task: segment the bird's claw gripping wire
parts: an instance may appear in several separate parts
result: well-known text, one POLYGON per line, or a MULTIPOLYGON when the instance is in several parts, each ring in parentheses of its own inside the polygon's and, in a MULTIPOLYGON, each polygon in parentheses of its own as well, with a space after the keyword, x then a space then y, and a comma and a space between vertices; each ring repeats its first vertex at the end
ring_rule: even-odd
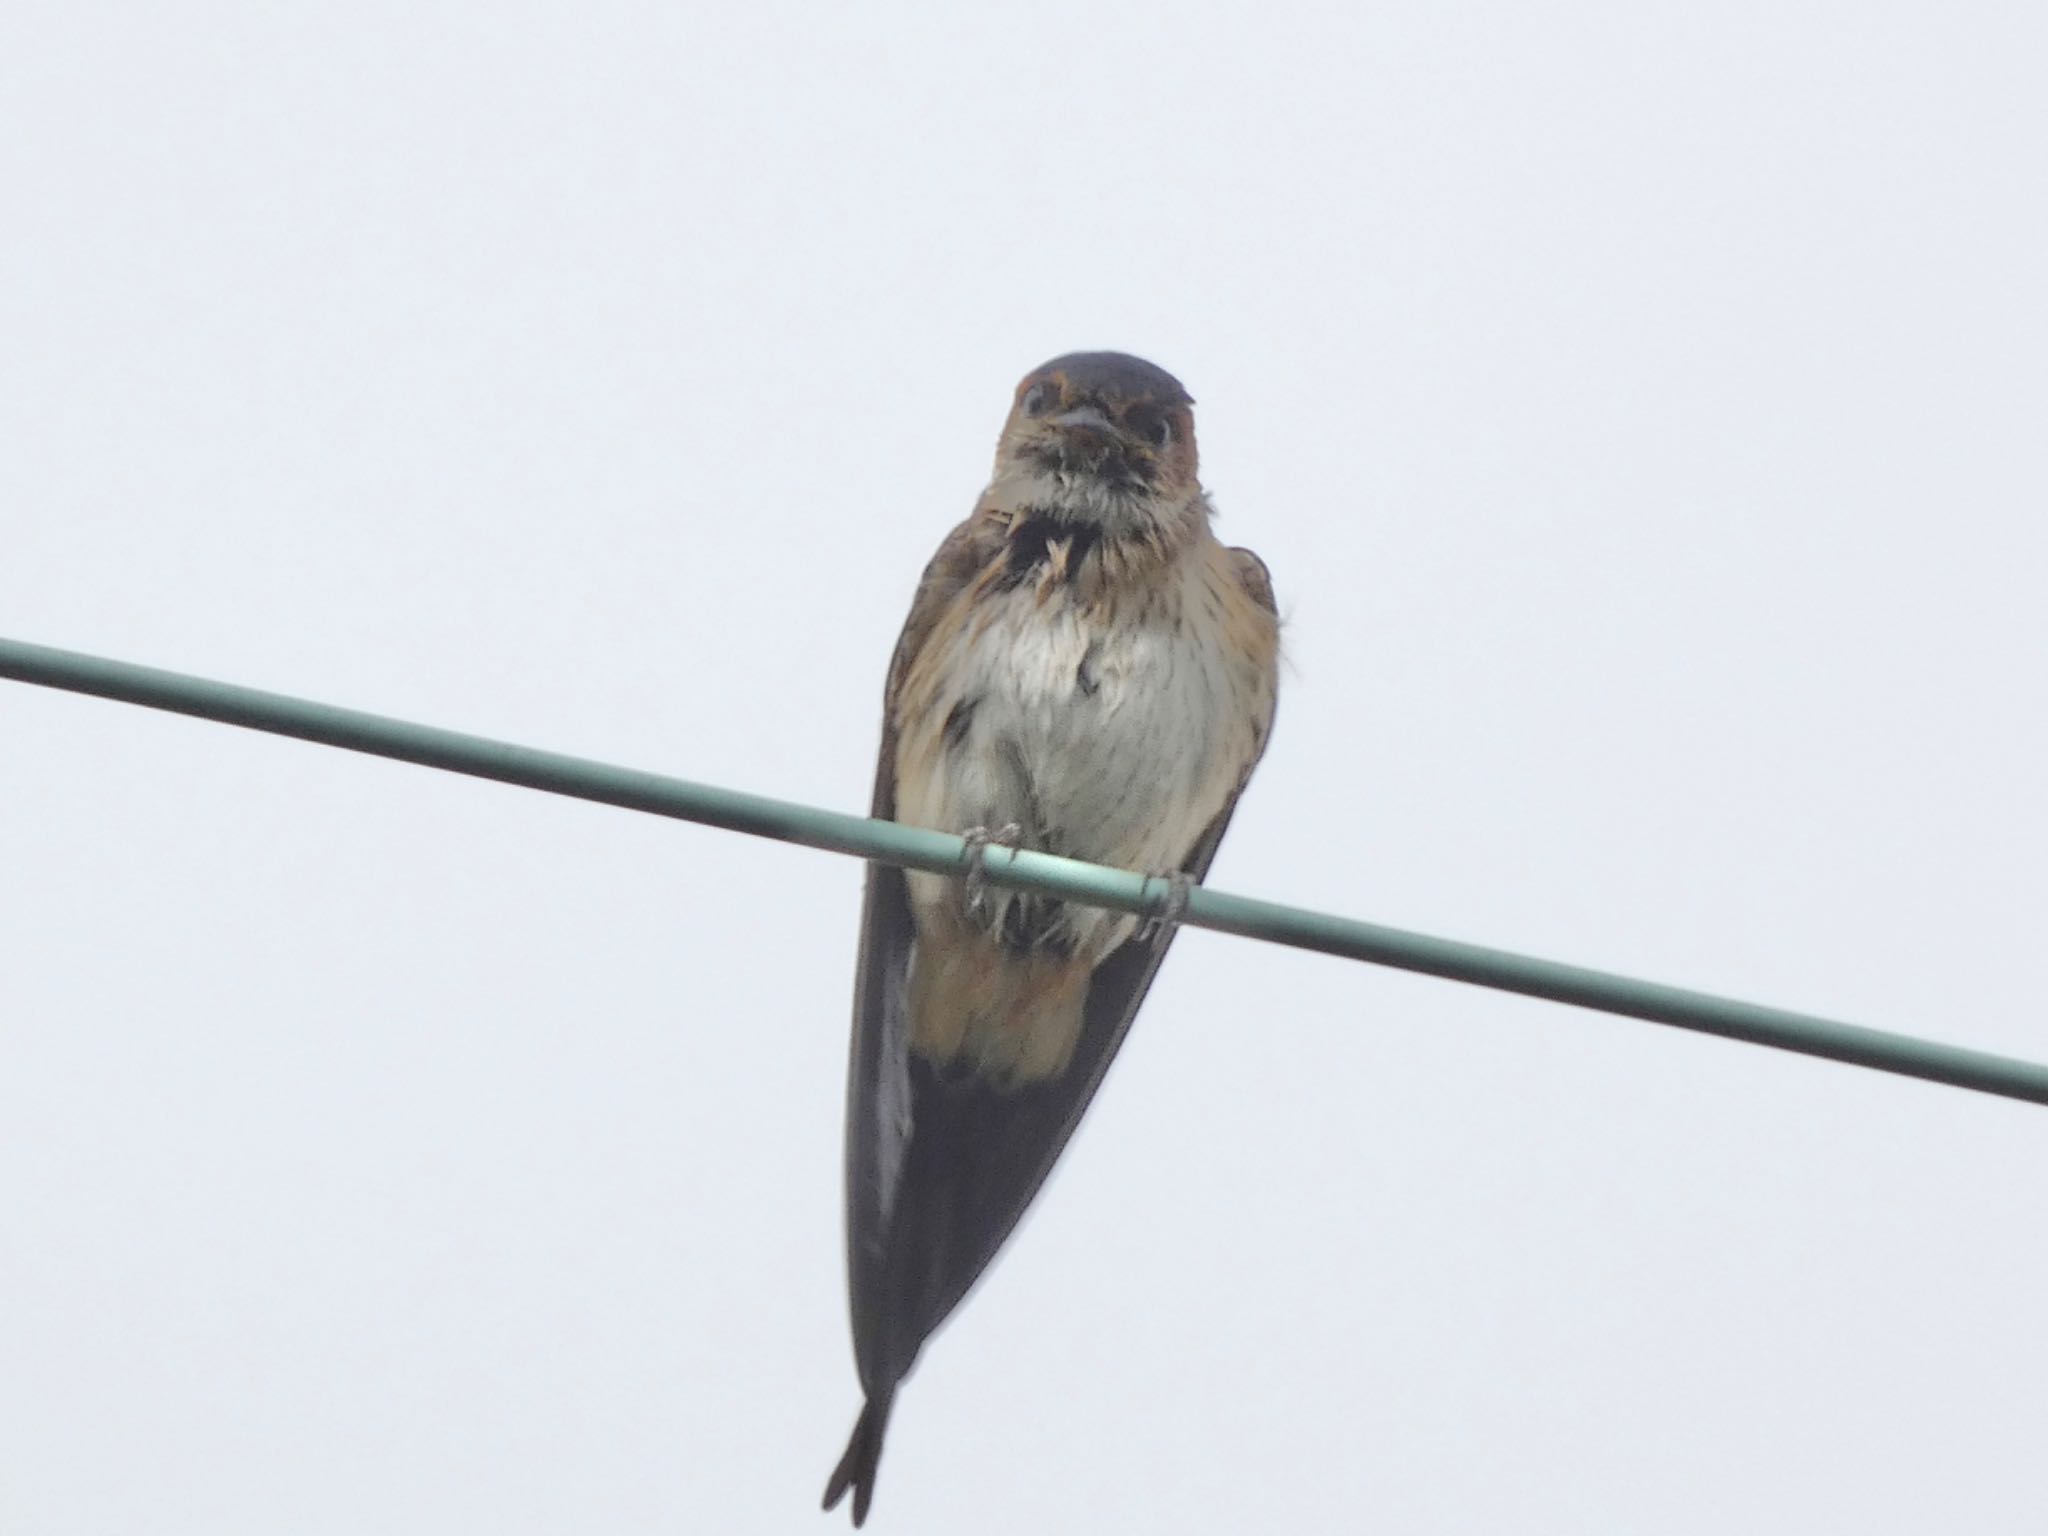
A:
POLYGON ((1166 898, 1159 911, 1145 922, 1138 936, 1140 941, 1163 947, 1176 929, 1188 908, 1196 881, 1184 871, 1174 870, 1157 877, 1165 880, 1169 888, 1166 898))
POLYGON ((961 834, 965 846, 962 855, 966 907, 970 916, 983 916, 988 903, 988 884, 985 858, 987 849, 992 845, 1015 849, 1021 836, 1021 826, 1011 821, 992 831, 984 826, 971 827, 961 834))

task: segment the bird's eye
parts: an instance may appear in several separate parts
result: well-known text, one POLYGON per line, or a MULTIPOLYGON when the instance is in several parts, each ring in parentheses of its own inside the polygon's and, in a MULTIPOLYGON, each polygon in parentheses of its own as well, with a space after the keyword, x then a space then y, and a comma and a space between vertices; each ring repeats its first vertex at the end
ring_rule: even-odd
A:
POLYGON ((1143 405, 1132 409, 1126 416, 1126 422, 1135 435, 1156 449, 1164 449, 1172 440, 1171 421, 1165 412, 1153 406, 1143 405))
POLYGON ((1041 416, 1055 403, 1057 391, 1050 382, 1039 382, 1031 387, 1024 395, 1021 402, 1022 412, 1029 417, 1041 416))

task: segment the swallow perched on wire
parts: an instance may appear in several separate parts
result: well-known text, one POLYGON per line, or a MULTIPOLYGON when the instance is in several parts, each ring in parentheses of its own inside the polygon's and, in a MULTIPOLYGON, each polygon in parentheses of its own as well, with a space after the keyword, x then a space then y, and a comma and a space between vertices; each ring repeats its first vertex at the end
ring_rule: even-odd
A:
MULTIPOLYGON (((1137 357, 1105 352, 1060 356, 1021 381, 998 444, 993 481, 926 567, 888 673, 874 816, 1124 868, 1201 879, 1271 731, 1277 688, 1278 623, 1268 573, 1255 554, 1218 543, 1199 478, 1190 397, 1174 377, 1137 357)), ((872 865, 867 876, 854 1013, 846 1142, 850 1310, 865 1407, 824 1494, 828 1510, 851 1490, 855 1526, 866 1518, 894 1394, 923 1345, 986 1268, 1042 1184, 1101 1082, 1163 957, 1172 924, 1142 934, 1138 918, 958 878, 872 865)))

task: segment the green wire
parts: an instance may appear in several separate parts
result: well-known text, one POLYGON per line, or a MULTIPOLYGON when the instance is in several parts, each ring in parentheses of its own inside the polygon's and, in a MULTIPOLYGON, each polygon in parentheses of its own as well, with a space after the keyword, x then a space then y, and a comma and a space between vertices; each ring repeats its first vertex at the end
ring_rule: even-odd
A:
MULTIPOLYGON (((0 677, 126 702, 559 794, 928 871, 959 871, 969 846, 958 836, 824 810, 175 673, 19 642, 0 640, 0 677)), ((2048 1104, 2048 1066, 1201 888, 1190 894, 1182 923, 1664 1024, 2041 1104, 2048 1104)), ((990 846, 981 854, 989 882, 1131 913, 1157 914, 1170 899, 1168 881, 1049 855, 990 846)))

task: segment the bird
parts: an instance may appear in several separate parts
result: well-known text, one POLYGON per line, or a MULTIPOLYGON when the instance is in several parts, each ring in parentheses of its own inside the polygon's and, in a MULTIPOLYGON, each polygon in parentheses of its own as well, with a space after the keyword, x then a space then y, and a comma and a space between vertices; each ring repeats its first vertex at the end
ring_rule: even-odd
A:
POLYGON ((828 1512, 850 1491, 856 1528, 868 1515, 892 1403, 925 1343, 981 1276, 1030 1204, 1094 1096, 1164 956, 1174 925, 989 886, 972 873, 991 842, 1171 877, 1177 906, 1206 871, 1270 734, 1278 689, 1279 621, 1267 567, 1253 552, 1219 543, 1199 475, 1191 396, 1173 374, 1128 353, 1077 351, 1034 368, 1016 387, 986 489, 925 567, 888 670, 872 815, 967 837, 970 868, 948 875, 870 864, 864 889, 847 1100, 845 1190, 850 1313, 864 1407, 823 1497, 828 1512))

